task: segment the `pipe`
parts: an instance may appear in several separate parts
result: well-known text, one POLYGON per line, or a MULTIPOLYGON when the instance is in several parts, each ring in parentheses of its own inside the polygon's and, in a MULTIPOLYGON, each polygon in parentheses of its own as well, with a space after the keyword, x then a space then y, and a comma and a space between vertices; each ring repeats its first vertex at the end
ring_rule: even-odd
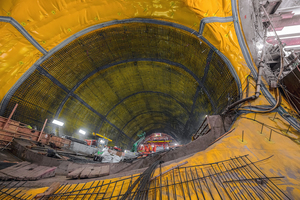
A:
POLYGON ((264 63, 262 60, 259 64, 258 74, 258 78, 256 84, 256 89, 255 94, 249 97, 244 98, 244 99, 239 100, 232 104, 228 106, 222 114, 225 114, 226 113, 231 109, 240 104, 250 100, 254 100, 258 98, 260 94, 261 82, 262 71, 264 64, 264 63))
MULTIPOLYGON (((264 45, 262 55, 261 60, 259 63, 258 76, 256 86, 256 90, 254 95, 240 100, 228 106, 222 114, 224 114, 226 113, 231 109, 240 104, 250 100, 254 100, 258 98, 260 94, 261 83, 262 69, 265 65, 264 61, 265 55, 265 48, 267 32, 267 29, 265 29, 264 41, 264 45)), ((277 85, 283 72, 283 46, 281 41, 276 32, 267 12, 263 6, 262 7, 262 8, 269 21, 271 26, 274 31, 278 41, 279 41, 280 55, 280 70, 279 74, 277 78, 277 85)), ((274 110, 279 106, 281 102, 281 98, 280 93, 278 88, 276 89, 277 97, 277 101, 274 107, 268 110, 262 111, 257 111, 255 112, 261 113, 265 113, 270 112, 274 110)), ((258 106, 257 106, 251 106, 253 107, 261 109, 266 109, 258 106)), ((242 110, 250 111, 252 110, 246 109, 239 109, 242 110)))

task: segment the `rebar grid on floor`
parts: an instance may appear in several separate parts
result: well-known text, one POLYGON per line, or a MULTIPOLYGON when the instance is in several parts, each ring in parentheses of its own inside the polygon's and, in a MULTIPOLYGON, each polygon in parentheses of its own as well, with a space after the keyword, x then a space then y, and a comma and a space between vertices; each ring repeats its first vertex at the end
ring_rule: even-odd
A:
MULTIPOLYGON (((287 199, 291 199, 271 180, 284 177, 267 177, 255 164, 262 161, 253 162, 245 155, 218 162, 194 166, 176 168, 152 180, 140 178, 146 174, 133 176, 115 181, 95 181, 91 183, 77 184, 71 185, 67 184, 63 185, 52 195, 44 196, 44 199, 58 200, 71 199, 134 199, 179 199, 189 200, 196 199, 287 199)), ((0 198, 33 199, 33 196, 21 196, 21 191, 14 185, 10 190, 5 185, 1 190, 0 198)), ((152 174, 154 168, 147 172, 152 174)))

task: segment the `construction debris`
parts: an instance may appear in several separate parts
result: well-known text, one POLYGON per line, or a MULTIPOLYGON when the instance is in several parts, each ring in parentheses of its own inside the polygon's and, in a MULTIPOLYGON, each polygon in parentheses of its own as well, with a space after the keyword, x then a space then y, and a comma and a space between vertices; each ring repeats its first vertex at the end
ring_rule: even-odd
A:
POLYGON ((4 169, 0 170, 0 180, 28 180, 32 181, 55 176, 56 168, 58 167, 53 167, 39 166, 35 164, 32 164, 28 162, 22 162, 20 163, 4 169))
POLYGON ((94 178, 109 175, 110 173, 110 167, 109 165, 106 165, 102 166, 89 166, 83 167, 76 169, 68 174, 67 177, 68 178, 74 179, 81 178, 81 179, 86 178, 94 178))
POLYGON ((51 195, 52 194, 59 188, 61 184, 59 182, 55 182, 53 183, 52 183, 48 189, 43 193, 37 194, 35 197, 35 199, 40 199, 40 200, 44 199, 43 197, 47 195, 51 195))

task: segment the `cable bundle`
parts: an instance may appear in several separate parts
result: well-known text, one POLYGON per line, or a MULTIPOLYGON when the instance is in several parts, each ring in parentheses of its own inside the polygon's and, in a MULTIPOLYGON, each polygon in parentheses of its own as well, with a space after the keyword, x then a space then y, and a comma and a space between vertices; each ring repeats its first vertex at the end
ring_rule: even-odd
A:
POLYGON ((130 200, 132 199, 137 200, 144 199, 147 193, 146 192, 146 188, 150 183, 150 179, 152 176, 154 172, 154 171, 158 165, 164 162, 164 161, 159 160, 154 163, 139 176, 139 177, 131 186, 126 192, 121 199, 121 200, 130 199, 130 200), (138 187, 135 191, 133 195, 129 195, 131 194, 138 183, 139 183, 138 187))

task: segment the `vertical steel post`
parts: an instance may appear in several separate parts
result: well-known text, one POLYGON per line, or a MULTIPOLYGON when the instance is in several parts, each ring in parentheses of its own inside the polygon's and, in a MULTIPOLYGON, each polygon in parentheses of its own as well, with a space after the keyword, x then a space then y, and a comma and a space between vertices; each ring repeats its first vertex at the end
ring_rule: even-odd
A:
POLYGON ((8 124, 8 123, 12 117, 12 116, 14 113, 18 105, 19 104, 16 104, 13 109, 10 115, 9 116, 9 117, 3 127, 4 130, 8 124))
POLYGON ((244 129, 242 132, 242 143, 244 139, 244 129))
POLYGON ((288 133, 291 126, 290 124, 289 126, 286 133, 288 133))
POLYGON ((44 123, 41 131, 37 141, 39 142, 40 140, 45 127, 48 119, 46 119, 44 123))
POLYGON ((277 111, 274 116, 273 121, 274 121, 277 113, 277 111))

